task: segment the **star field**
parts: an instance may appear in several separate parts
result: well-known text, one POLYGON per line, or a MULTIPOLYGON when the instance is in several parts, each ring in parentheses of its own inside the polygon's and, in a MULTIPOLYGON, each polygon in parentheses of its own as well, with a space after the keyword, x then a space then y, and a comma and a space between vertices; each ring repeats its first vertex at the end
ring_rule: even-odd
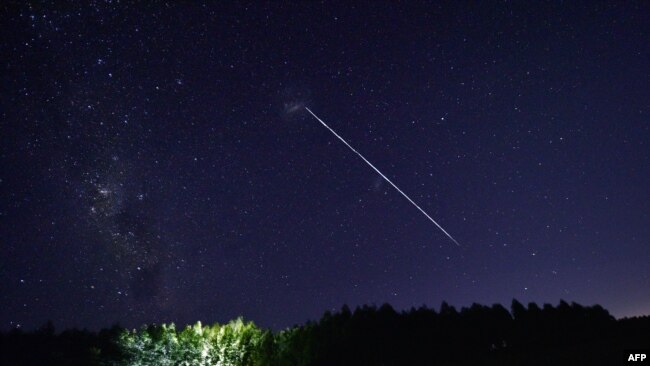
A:
POLYGON ((602 305, 618 317, 650 313, 649 145, 650 83, 650 10, 644 2, 578 4, 489 2, 472 6, 462 3, 415 4, 251 3, 238 5, 93 1, 85 4, 13 3, 0 6, 0 241, 0 329, 37 327, 50 318, 60 329, 75 326, 96 329, 116 322, 129 327, 151 322, 223 321, 241 315, 263 326, 283 328, 342 306, 390 302, 397 310, 422 305, 490 303, 574 301, 602 305), (303 109, 306 105, 382 171, 460 242, 459 248, 303 109))

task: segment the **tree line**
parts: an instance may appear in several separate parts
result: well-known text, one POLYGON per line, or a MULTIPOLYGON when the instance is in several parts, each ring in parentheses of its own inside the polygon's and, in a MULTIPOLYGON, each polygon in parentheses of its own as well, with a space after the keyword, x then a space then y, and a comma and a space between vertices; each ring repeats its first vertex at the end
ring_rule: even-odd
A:
POLYGON ((444 302, 438 311, 424 307, 397 312, 390 305, 357 307, 353 312, 346 305, 338 312, 326 312, 320 320, 274 332, 238 318, 225 324, 203 325, 199 322, 179 329, 174 324, 146 325, 134 331, 117 326, 97 332, 69 330, 56 334, 51 322, 36 331, 24 332, 16 329, 0 334, 0 365, 19 365, 158 366, 231 366, 420 365, 605 365, 620 364, 624 349, 650 349, 650 316, 617 320, 599 305, 587 306, 561 301, 558 306, 530 304, 525 306, 514 299, 509 310, 501 305, 484 306, 477 304, 458 310, 444 302))

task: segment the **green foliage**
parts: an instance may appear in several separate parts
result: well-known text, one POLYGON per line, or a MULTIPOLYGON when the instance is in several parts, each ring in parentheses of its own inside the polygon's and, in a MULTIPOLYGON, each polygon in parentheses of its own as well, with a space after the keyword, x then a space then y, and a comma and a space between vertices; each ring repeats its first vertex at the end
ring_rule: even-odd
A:
POLYGON ((531 302, 527 307, 514 300, 511 313, 501 305, 486 306, 475 304, 458 310, 444 302, 438 312, 424 307, 398 313, 388 305, 359 307, 352 311, 345 306, 340 312, 326 313, 320 320, 274 333, 238 319, 223 325, 202 326, 201 322, 178 330, 174 324, 152 325, 130 332, 116 326, 96 333, 73 330, 56 334, 51 323, 30 334, 15 330, 6 334, 0 333, 0 365, 41 366, 156 366, 160 365, 191 366, 347 366, 379 365, 392 366, 433 365, 573 365, 577 364, 602 365, 616 364, 621 349, 649 348, 650 317, 616 320, 601 306, 586 307, 562 301, 556 308, 546 303, 542 308, 531 302))
MULTIPOLYGON (((345 306, 340 312, 327 313, 317 322, 311 322, 275 333, 260 328, 239 318, 223 325, 202 326, 201 322, 178 331, 174 324, 154 325, 131 331, 123 331, 118 338, 116 350, 107 353, 121 356, 103 364, 107 366, 285 366, 435 365, 439 365, 575 364, 587 355, 592 363, 612 364, 616 354, 608 351, 607 345, 618 344, 618 350, 628 343, 644 348, 648 343, 629 343, 640 334, 647 334, 649 322, 635 330, 629 327, 642 322, 619 323, 626 328, 619 328, 615 319, 600 306, 588 307, 562 302, 556 307, 531 304, 527 307, 514 300, 511 313, 501 305, 485 306, 475 304, 459 310, 443 302, 439 312, 425 308, 413 309, 399 313, 387 304, 380 307, 363 306, 352 311, 345 306)), ((106 360, 106 355, 96 354, 95 358, 106 360)))
POLYGON ((245 322, 239 318, 223 325, 204 326, 199 322, 180 331, 176 330, 175 324, 144 327, 140 330, 124 331, 119 337, 118 343, 126 356, 122 364, 130 366, 210 366, 214 365, 225 366, 255 366, 270 365, 270 358, 273 354, 273 334, 257 327, 251 322, 245 322))

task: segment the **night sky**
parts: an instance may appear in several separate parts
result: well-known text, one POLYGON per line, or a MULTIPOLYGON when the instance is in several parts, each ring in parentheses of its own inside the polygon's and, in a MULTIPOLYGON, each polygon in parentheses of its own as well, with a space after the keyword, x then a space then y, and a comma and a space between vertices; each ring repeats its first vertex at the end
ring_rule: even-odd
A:
POLYGON ((241 315, 264 327, 277 329, 320 317, 324 311, 351 305, 391 303, 398 310, 425 304, 437 308, 443 300, 455 306, 520 302, 601 304, 618 317, 650 313, 650 7, 648 2, 534 2, 356 3, 277 2, 230 5, 181 2, 139 4, 95 1, 82 6, 58 3, 6 4, 0 6, 0 329, 38 327, 50 318, 59 329, 76 326, 97 329, 117 322, 130 328, 153 322, 223 322, 241 315), (302 107, 307 106, 402 189, 460 243, 459 247, 302 107))

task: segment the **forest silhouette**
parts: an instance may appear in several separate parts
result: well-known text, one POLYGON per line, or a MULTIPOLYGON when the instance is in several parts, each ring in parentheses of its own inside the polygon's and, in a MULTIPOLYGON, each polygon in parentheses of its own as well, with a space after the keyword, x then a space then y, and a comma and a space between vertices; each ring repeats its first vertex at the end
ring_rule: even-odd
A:
POLYGON ((69 365, 207 365, 276 365, 280 366, 317 365, 543 365, 615 365, 624 363, 624 349, 650 349, 650 316, 616 319, 600 305, 587 306, 561 301, 558 306, 530 304, 526 306, 513 299, 509 312, 503 305, 484 306, 477 304, 458 310, 444 302, 438 311, 424 307, 397 312, 390 305, 357 307, 353 312, 346 306, 336 313, 326 312, 319 321, 307 323, 276 332, 258 327, 239 318, 226 324, 203 325, 199 323, 178 330, 174 324, 148 325, 136 330, 129 330, 116 326, 96 332, 84 330, 67 330, 57 334, 51 321, 38 330, 27 332, 15 329, 0 334, 0 365, 69 365))

